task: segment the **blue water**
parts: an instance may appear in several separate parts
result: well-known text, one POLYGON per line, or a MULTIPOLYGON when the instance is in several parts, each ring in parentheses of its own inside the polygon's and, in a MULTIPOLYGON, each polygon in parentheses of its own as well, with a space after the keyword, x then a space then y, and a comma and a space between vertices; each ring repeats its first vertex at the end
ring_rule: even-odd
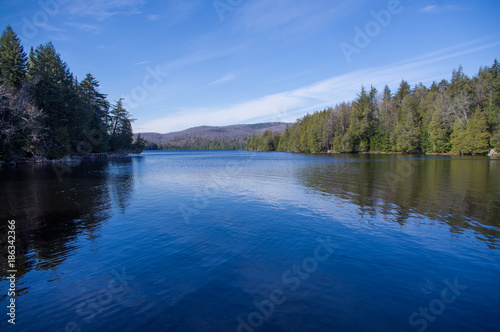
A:
POLYGON ((8 289, 6 255, 2 259, 0 328, 24 331, 423 331, 500 331, 500 160, 477 157, 429 157, 378 155, 308 155, 272 152, 268 153, 237 151, 204 151, 200 152, 149 152, 127 159, 75 165, 59 178, 52 166, 31 166, 0 170, 2 228, 0 232, 2 248, 6 248, 6 220, 16 219, 17 287, 15 328, 7 322, 8 289))

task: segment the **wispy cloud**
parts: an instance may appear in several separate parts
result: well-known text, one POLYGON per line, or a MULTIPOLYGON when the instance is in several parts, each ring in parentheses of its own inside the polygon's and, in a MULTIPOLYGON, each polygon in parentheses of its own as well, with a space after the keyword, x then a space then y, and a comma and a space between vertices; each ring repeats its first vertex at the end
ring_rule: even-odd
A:
POLYGON ((152 21, 155 21, 160 19, 161 17, 160 15, 156 14, 151 14, 147 16, 148 19, 152 21))
POLYGON ((454 11, 458 11, 465 10, 465 8, 460 7, 452 5, 430 5, 423 8, 418 11, 419 13, 423 13, 430 14, 447 12, 454 11))
POLYGON ((96 34, 100 33, 102 31, 101 28, 96 25, 83 23, 71 22, 66 22, 65 25, 73 27, 78 29, 82 31, 96 34))
POLYGON ((162 21, 162 24, 169 26, 174 26, 189 19, 194 14, 204 6, 204 0, 169 0, 163 2, 161 6, 161 12, 148 15, 148 20, 158 20, 162 18, 169 18, 162 21))
POLYGON ((231 54, 241 49, 246 46, 240 45, 224 49, 218 49, 214 50, 208 49, 200 49, 196 51, 196 52, 180 58, 178 58, 167 63, 161 67, 165 70, 173 70, 181 68, 186 66, 191 65, 209 60, 223 57, 231 54))
POLYGON ((275 29, 283 27, 293 28, 293 31, 299 31, 316 26, 322 21, 330 21, 343 12, 343 8, 348 1, 337 1, 333 7, 330 1, 301 2, 292 0, 276 0, 272 1, 264 0, 247 1, 241 6, 236 8, 238 17, 237 22, 247 30, 266 33, 275 29))
POLYGON ((142 65, 151 63, 153 61, 144 61, 135 63, 133 64, 137 66, 139 65, 142 65))
POLYGON ((57 34, 53 34, 51 37, 52 40, 61 41, 67 41, 72 39, 72 37, 70 35, 62 33, 55 33, 57 34))
POLYGON ((180 130, 199 125, 222 125, 268 121, 293 121, 299 116, 329 106, 333 106, 343 101, 348 101, 354 99, 363 84, 370 84, 380 89, 386 84, 395 88, 403 78, 411 84, 426 82, 431 78, 436 76, 436 71, 440 70, 443 62, 456 57, 500 45, 500 41, 487 44, 475 45, 471 43, 463 44, 462 47, 450 48, 438 51, 392 65, 356 71, 317 82, 313 84, 289 91, 270 95, 221 108, 198 108, 181 110, 175 115, 137 125, 135 130, 139 132, 166 132, 180 130))
POLYGON ((145 0, 109 0, 105 1, 97 0, 78 0, 70 2, 69 11, 71 15, 90 16, 95 18, 98 20, 103 20, 119 14, 128 15, 136 14, 140 13, 139 6, 144 4, 145 0))
POLYGON ((249 28, 257 30, 265 30, 267 31, 278 26, 286 24, 302 15, 304 15, 308 7, 306 3, 296 2, 291 2, 287 0, 265 1, 259 0, 261 1, 253 1, 247 4, 246 8, 242 8, 243 18, 244 18, 243 22, 249 28))
POLYGON ((45 31, 52 32, 65 32, 67 31, 63 29, 50 24, 45 24, 41 26, 45 31))
POLYGON ((420 10, 419 11, 419 12, 424 13, 431 13, 437 11, 438 8, 440 8, 436 5, 430 5, 425 7, 420 10))
POLYGON ((214 85, 229 81, 230 81, 236 78, 236 75, 232 73, 229 73, 211 83, 210 84, 210 85, 214 85))

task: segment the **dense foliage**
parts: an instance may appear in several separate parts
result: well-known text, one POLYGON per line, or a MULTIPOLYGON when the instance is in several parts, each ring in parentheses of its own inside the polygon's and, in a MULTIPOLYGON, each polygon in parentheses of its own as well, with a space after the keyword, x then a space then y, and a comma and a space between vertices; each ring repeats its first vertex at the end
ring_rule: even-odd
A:
POLYGON ((84 80, 80 82, 75 78, 50 42, 31 50, 29 56, 25 53, 20 40, 11 27, 7 26, 0 39, 0 160, 38 156, 42 156, 50 159, 77 155, 84 156, 90 153, 115 152, 140 153, 145 143, 140 139, 133 142, 130 114, 123 108, 122 99, 110 106, 105 95, 99 92, 99 83, 91 74, 87 74, 84 80))
POLYGON ((434 82, 429 88, 421 84, 412 88, 404 79, 394 95, 387 85, 381 95, 373 86, 370 90, 362 88, 356 99, 300 118, 282 134, 267 132, 249 137, 245 149, 265 151, 322 152, 388 152, 423 153, 486 154, 493 148, 500 152, 500 81, 498 60, 492 66, 481 68, 476 76, 470 78, 465 75, 461 67, 453 72, 451 82, 444 80, 439 83, 434 82))
POLYGON ((195 137, 190 137, 188 138, 180 138, 167 143, 159 144, 158 143, 146 142, 145 150, 149 150, 244 150, 246 142, 244 138, 217 138, 195 137))

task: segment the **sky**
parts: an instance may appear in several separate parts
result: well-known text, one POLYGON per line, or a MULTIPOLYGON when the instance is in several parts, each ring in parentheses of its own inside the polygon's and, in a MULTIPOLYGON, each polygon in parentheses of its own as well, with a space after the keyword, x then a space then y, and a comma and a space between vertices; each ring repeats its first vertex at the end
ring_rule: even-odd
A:
POLYGON ((481 66, 491 66, 495 58, 500 58, 500 1, 416 0, 167 0, 161 1, 141 0, 0 0, 0 27, 2 31, 9 23, 19 36, 26 51, 51 41, 76 77, 81 80, 90 72, 100 83, 100 91, 112 102, 124 97, 124 105, 135 120, 133 126, 134 132, 154 132, 165 133, 202 125, 218 126, 276 121, 292 122, 306 114, 355 99, 362 85, 383 91, 386 84, 395 92, 403 78, 412 85, 422 83, 428 86, 433 82, 451 78, 452 71, 461 65, 468 76, 476 75, 481 66))

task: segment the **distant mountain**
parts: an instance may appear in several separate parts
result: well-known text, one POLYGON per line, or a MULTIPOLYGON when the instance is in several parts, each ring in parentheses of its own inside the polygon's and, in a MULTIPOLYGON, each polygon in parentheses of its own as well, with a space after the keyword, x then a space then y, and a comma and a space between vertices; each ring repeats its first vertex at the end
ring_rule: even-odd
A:
POLYGON ((147 133, 140 133, 141 137, 147 141, 154 144, 159 145, 177 146, 181 147, 187 144, 187 142, 200 141, 206 142, 219 141, 242 141, 248 136, 261 133, 270 130, 274 133, 277 132, 284 132, 287 126, 288 125, 292 125, 291 123, 275 122, 268 122, 270 123, 247 124, 243 124, 227 126, 202 126, 190 128, 182 131, 163 134, 146 132, 147 133))

